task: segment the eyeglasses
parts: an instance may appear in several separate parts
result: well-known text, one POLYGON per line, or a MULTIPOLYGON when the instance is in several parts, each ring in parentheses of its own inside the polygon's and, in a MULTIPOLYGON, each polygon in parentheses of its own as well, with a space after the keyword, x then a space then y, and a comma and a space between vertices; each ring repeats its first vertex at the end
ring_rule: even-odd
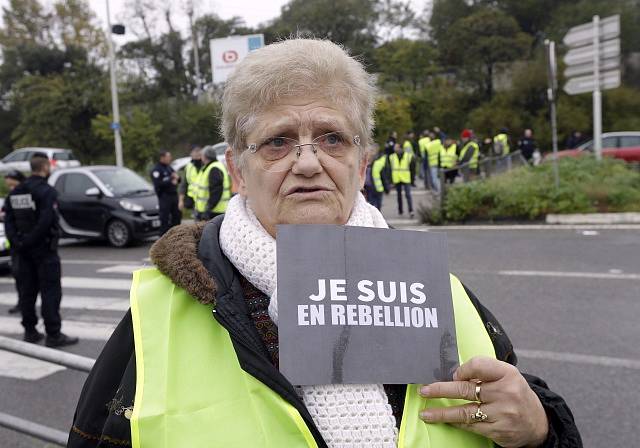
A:
POLYGON ((256 155, 261 163, 261 167, 267 171, 272 172, 281 172, 289 170, 300 156, 304 146, 310 146, 314 154, 320 158, 318 154, 318 148, 321 153, 334 159, 340 160, 348 155, 353 151, 354 147, 362 145, 358 134, 351 138, 345 133, 336 131, 324 134, 317 137, 309 143, 301 143, 298 140, 286 137, 272 137, 259 144, 254 143, 247 145, 248 152, 256 155))

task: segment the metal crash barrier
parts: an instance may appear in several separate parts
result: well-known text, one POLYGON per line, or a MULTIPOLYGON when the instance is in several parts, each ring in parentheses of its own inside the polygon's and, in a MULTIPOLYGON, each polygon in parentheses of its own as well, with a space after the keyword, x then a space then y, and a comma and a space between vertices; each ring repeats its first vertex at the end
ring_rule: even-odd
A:
MULTIPOLYGON (((71 369, 88 373, 94 365, 95 360, 90 358, 24 342, 6 337, 0 335, 0 350, 3 350, 63 366, 71 369)), ((68 433, 42 425, 1 412, 0 413, 0 426, 37 438, 41 440, 61 446, 66 446, 68 437, 68 433)))

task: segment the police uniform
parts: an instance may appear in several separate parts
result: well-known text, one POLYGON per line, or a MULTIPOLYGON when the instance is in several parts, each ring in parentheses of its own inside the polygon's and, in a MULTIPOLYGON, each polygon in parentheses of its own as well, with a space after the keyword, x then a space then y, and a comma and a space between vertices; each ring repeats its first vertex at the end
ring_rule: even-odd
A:
POLYGON ((181 214, 178 205, 178 198, 177 187, 172 181, 172 177, 175 172, 171 166, 158 162, 151 171, 151 177, 153 184, 159 203, 159 210, 161 225, 161 234, 163 234, 172 227, 180 224, 181 220, 181 214))
POLYGON ((19 301, 23 319, 22 324, 25 329, 25 341, 36 342, 43 337, 35 330, 38 319, 35 307, 37 297, 40 292, 42 302, 41 311, 47 335, 46 344, 50 346, 66 345, 77 342, 77 338, 69 338, 61 333, 61 319, 59 310, 62 293, 60 259, 57 252, 59 233, 57 209, 57 191, 49 185, 44 177, 35 175, 16 187, 9 193, 5 206, 5 229, 12 248, 16 252, 17 274, 21 286, 19 290, 19 301))

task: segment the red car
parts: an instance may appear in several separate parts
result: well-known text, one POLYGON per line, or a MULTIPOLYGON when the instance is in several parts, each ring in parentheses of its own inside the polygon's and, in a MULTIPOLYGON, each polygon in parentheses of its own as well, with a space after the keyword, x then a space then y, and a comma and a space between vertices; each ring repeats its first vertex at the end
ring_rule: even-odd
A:
MULTIPOLYGON (((612 157, 624 160, 628 162, 640 162, 640 132, 610 132, 602 134, 602 155, 608 157, 612 157)), ((564 150, 558 152, 558 157, 577 157, 586 154, 593 154, 593 141, 590 140, 573 149, 564 150)), ((546 157, 551 158, 550 154, 546 157)))

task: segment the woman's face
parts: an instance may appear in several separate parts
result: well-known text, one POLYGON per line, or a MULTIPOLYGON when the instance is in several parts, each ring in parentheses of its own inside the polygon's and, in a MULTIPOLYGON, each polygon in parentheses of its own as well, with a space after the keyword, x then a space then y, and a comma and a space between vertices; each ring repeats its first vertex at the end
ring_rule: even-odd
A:
MULTIPOLYGON (((302 146, 299 157, 293 157, 289 170, 278 172, 267 171, 259 153, 244 152, 242 167, 235 166, 230 149, 226 155, 227 165, 240 194, 249 199, 252 209, 267 232, 275 237, 277 224, 345 224, 349 218, 357 193, 363 187, 367 160, 359 147, 354 146, 342 157, 334 158, 319 150, 314 154, 312 145, 302 146)), ((291 98, 259 115, 255 128, 250 131, 246 142, 259 144, 273 137, 285 137, 295 139, 303 143, 309 143, 316 137, 331 132, 343 132, 352 137, 357 133, 349 126, 345 114, 335 105, 324 100, 314 100, 299 98, 291 98)))

